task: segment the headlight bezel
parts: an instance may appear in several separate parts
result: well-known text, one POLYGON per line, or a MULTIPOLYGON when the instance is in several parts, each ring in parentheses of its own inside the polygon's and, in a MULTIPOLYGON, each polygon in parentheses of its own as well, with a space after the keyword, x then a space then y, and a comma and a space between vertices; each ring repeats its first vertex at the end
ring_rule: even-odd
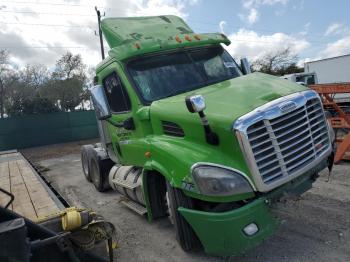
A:
MULTIPOLYGON (((195 185, 200 193, 207 196, 218 197, 227 197, 231 196, 244 194, 249 193, 254 193, 255 190, 256 192, 256 188, 252 181, 246 174, 241 171, 234 168, 229 167, 213 163, 203 162, 198 162, 194 164, 193 164, 191 168, 191 174, 195 185), (223 192, 211 193, 203 189, 200 182, 199 183, 199 179, 204 179, 199 177, 195 174, 195 170, 202 167, 206 168, 210 168, 227 172, 230 172, 229 176, 226 177, 226 179, 231 178, 234 180, 241 179, 241 181, 245 182, 249 188, 249 190, 242 192, 234 192, 234 188, 229 192, 227 191, 223 192)), ((214 179, 215 179, 215 175, 207 178, 209 179, 207 180, 214 179)), ((216 179, 216 180, 220 182, 219 178, 216 179)), ((214 171, 213 174, 215 174, 216 173, 214 171)))

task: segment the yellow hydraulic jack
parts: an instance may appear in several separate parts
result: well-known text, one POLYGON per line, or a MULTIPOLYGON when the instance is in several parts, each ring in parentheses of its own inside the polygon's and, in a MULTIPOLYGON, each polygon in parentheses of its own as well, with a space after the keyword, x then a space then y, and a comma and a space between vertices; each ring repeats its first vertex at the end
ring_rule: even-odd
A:
POLYGON ((61 234, 68 233, 66 236, 73 244, 83 250, 88 250, 93 248, 97 244, 107 240, 107 248, 109 256, 109 260, 113 262, 113 249, 117 248, 117 243, 114 241, 115 237, 115 228, 113 224, 104 220, 102 216, 98 215, 94 212, 81 208, 71 207, 38 219, 37 224, 44 226, 49 229, 61 234))

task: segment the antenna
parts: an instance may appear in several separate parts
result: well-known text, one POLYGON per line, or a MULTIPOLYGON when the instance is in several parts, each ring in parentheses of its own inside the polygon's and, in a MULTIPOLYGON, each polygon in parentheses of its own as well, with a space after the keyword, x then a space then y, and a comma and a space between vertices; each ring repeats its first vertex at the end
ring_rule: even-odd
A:
MULTIPOLYGON (((98 35, 100 39, 101 55, 103 60, 105 58, 104 49, 103 41, 103 37, 100 22, 101 24, 101 14, 99 10, 98 10, 96 6, 95 5, 95 10, 97 14, 98 22, 98 35)), ((95 33, 96 35, 96 32, 95 33)))

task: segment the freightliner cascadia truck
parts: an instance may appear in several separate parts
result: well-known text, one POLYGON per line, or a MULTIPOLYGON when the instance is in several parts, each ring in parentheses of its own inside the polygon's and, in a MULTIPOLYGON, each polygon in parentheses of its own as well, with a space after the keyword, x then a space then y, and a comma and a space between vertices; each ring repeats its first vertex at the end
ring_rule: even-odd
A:
POLYGON ((310 188, 321 170, 331 163, 332 145, 331 130, 325 117, 320 98, 315 92, 304 86, 262 73, 251 73, 247 60, 242 59, 239 66, 222 45, 229 45, 230 41, 224 34, 195 34, 182 19, 175 16, 157 16, 152 17, 108 18, 101 21, 101 29, 110 49, 108 57, 97 66, 91 96, 98 121, 100 144, 82 146, 82 167, 87 180, 93 183, 99 192, 112 188, 125 196, 122 203, 140 214, 147 216, 149 221, 168 216, 174 225, 177 239, 182 248, 187 251, 201 246, 209 254, 224 256, 239 254, 257 245, 273 233, 279 222, 271 213, 271 205, 281 196, 291 193, 301 194, 310 188))

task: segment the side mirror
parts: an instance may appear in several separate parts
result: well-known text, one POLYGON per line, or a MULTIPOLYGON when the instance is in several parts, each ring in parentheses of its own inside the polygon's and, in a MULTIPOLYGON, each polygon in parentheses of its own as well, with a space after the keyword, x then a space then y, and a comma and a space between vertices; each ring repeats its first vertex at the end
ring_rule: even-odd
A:
POLYGON ((219 143, 219 138, 216 133, 212 131, 208 121, 204 112, 204 110, 206 107, 205 100, 203 96, 201 95, 191 95, 193 96, 188 96, 185 98, 185 102, 188 110, 190 113, 198 113, 202 123, 205 133, 206 140, 208 144, 214 145, 218 145, 219 143))
POLYGON ((252 73, 251 72, 251 70, 250 65, 247 59, 248 58, 243 58, 239 61, 241 61, 241 69, 244 75, 252 73))
POLYGON ((201 95, 194 95, 190 96, 187 96, 185 100, 187 108, 188 108, 189 112, 191 112, 191 113, 203 111, 206 107, 204 97, 201 95))
POLYGON ((97 85, 93 87, 91 91, 91 96, 94 107, 98 120, 105 120, 111 117, 111 114, 107 99, 102 85, 97 85))

